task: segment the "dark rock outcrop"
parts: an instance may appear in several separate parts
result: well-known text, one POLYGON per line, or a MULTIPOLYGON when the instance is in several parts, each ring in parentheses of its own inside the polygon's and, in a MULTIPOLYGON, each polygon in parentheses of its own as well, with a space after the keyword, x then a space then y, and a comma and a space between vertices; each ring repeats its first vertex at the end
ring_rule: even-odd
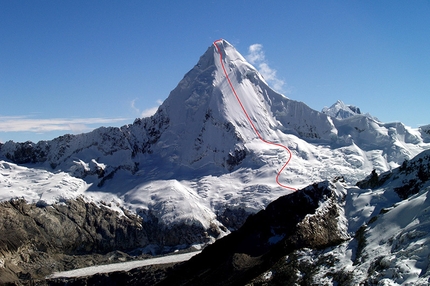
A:
POLYGON ((404 177, 404 178, 399 186, 392 188, 402 200, 407 198, 414 194, 418 193, 420 189, 426 182, 430 180, 430 151, 428 150, 421 153, 411 160, 405 160, 401 165, 401 166, 392 171, 389 171, 378 175, 375 170, 366 178, 356 184, 359 187, 364 189, 368 188, 373 189, 380 187, 387 183, 400 177, 404 177))
MULTIPOLYGON (((347 239, 339 228, 339 201, 343 200, 335 193, 332 183, 324 182, 308 187, 286 196, 282 197, 268 205, 266 209, 254 215, 250 215, 246 221, 240 229, 206 247, 202 253, 185 262, 174 265, 161 265, 141 268, 126 272, 116 272, 108 274, 99 274, 89 277, 84 277, 65 279, 55 279, 44 282, 50 285, 120 285, 142 285, 146 283, 161 285, 244 285, 252 281, 261 273, 277 265, 287 255, 293 255, 295 250, 306 248, 321 249, 341 243, 347 239)), ((229 211, 225 211, 222 215, 229 216, 229 211)))
POLYGON ((336 199, 329 182, 319 183, 280 198, 267 206, 267 208, 254 215, 250 216, 242 227, 228 236, 205 248, 203 252, 180 266, 170 275, 158 285, 244 285, 255 277, 257 273, 262 273, 282 257, 298 249, 306 247, 317 249, 338 244, 346 239, 338 228, 338 206, 335 202, 336 199), (328 203, 325 211, 316 212, 322 202, 328 203))

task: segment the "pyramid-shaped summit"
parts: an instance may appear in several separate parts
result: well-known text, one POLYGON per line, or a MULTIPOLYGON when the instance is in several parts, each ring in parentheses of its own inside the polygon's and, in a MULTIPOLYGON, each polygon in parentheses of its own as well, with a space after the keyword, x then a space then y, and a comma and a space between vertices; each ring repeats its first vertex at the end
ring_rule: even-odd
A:
MULTIPOLYGON (((328 138, 333 127, 327 116, 311 109, 302 103, 291 100, 271 89, 260 74, 231 44, 224 40, 220 40, 213 43, 207 50, 192 70, 188 72, 160 107, 160 112, 164 112, 169 119, 169 131, 163 133, 160 138, 159 146, 165 146, 158 153, 167 155, 168 161, 183 168, 200 169, 203 173, 231 171, 241 163, 246 157, 250 159, 261 149, 279 149, 278 147, 268 146, 263 147, 259 135, 266 140, 275 143, 281 143, 286 140, 286 134, 291 133, 306 136, 310 138, 321 138, 320 133, 328 138), (302 117, 318 123, 318 126, 302 126, 302 117), (172 149, 177 151, 179 155, 171 154, 172 149)), ((285 154, 280 161, 285 161, 289 155, 285 154)), ((262 161, 257 158, 253 158, 253 163, 262 161)))
MULTIPOLYGON (((277 132, 287 129, 280 124, 284 119, 295 125, 291 119, 296 116, 286 109, 291 108, 290 100, 270 88, 259 73, 231 44, 223 39, 212 44, 200 58, 198 62, 184 77, 159 108, 155 115, 148 118, 137 119, 133 124, 117 128, 100 128, 89 133, 78 135, 65 135, 48 142, 30 143, 18 143, 10 142, 2 146, 1 153, 14 162, 23 163, 42 163, 51 168, 65 170, 74 176, 89 178, 96 174, 102 174, 95 185, 102 186, 119 171, 145 174, 146 179, 186 178, 207 174, 220 174, 231 171, 239 166, 246 158, 251 159, 255 149, 247 143, 261 143, 242 109, 246 109, 253 123, 260 134, 269 140, 277 142, 282 140, 277 132), (240 98, 243 108, 238 102, 236 95, 240 98), (232 91, 233 86, 236 96, 232 91)), ((259 159, 253 158, 253 165, 265 164, 259 159)), ((313 111, 302 103, 305 110, 313 111)))
MULTIPOLYGON (((229 71, 229 78, 233 86, 240 90, 240 86, 247 76, 259 74, 255 68, 248 64, 244 58, 227 41, 223 40, 217 42, 218 49, 214 44, 210 46, 206 52, 192 70, 188 72, 162 105, 161 108, 166 110, 172 120, 172 125, 178 124, 181 133, 190 130, 190 126, 182 127, 184 122, 190 123, 196 121, 201 122, 209 114, 218 120, 225 121, 240 121, 242 113, 238 112, 237 103, 222 67, 220 60, 220 52, 222 56, 223 63, 229 71)), ((244 100, 245 104, 257 96, 253 90, 250 94, 248 90, 248 94, 244 100)))
MULTIPOLYGON (((188 72, 160 107, 160 111, 164 112, 169 119, 169 131, 164 133, 160 139, 164 148, 160 153, 169 153, 172 148, 178 151, 179 156, 168 154, 169 161, 176 165, 187 166, 194 170, 201 168, 212 171, 230 170, 245 157, 244 141, 256 137, 247 126, 246 119, 231 90, 221 65, 219 52, 223 53, 224 64, 229 67, 231 73, 230 80, 238 88, 245 78, 246 73, 258 74, 256 70, 246 62, 244 58, 226 41, 219 42, 221 49, 216 48, 215 44, 211 45, 192 70, 188 72)), ((258 98, 253 90, 248 96, 248 103, 252 97, 255 102, 258 98)))

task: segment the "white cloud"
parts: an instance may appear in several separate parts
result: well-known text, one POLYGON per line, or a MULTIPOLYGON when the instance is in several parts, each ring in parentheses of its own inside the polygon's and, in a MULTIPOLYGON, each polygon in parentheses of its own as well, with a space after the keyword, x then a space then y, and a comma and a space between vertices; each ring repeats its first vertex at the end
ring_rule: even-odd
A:
POLYGON ((54 131, 71 131, 74 133, 81 133, 95 129, 89 125, 100 124, 113 124, 118 122, 130 120, 129 118, 61 118, 43 119, 31 118, 24 116, 0 116, 0 132, 29 132, 42 133, 54 131))
POLYGON ((131 101, 131 107, 139 116, 143 118, 145 117, 149 117, 155 114, 162 102, 163 101, 159 100, 156 101, 157 105, 146 109, 142 111, 140 111, 140 109, 136 107, 136 104, 137 98, 131 101))
POLYGON ((257 64, 257 63, 265 61, 265 56, 263 50, 262 51, 263 46, 260 44, 254 44, 249 46, 248 51, 247 60, 252 64, 257 64))
POLYGON ((282 91, 285 84, 283 80, 278 78, 276 74, 277 72, 276 70, 271 68, 266 60, 262 44, 254 44, 249 46, 248 50, 248 54, 246 58, 251 64, 256 66, 260 73, 264 78, 274 89, 278 91, 282 91))
POLYGON ((158 106, 153 107, 148 109, 143 110, 141 114, 141 117, 149 117, 155 114, 158 109, 158 106))
POLYGON ((136 113, 140 113, 140 111, 135 105, 137 98, 136 98, 132 100, 131 103, 131 107, 136 113))

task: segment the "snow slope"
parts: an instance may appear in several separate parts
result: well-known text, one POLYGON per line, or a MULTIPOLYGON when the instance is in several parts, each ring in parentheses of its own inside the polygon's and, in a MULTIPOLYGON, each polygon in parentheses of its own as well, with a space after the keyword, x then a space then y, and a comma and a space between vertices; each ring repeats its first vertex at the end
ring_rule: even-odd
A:
MULTIPOLYGON (((0 146, 0 198, 4 200, 23 196, 27 201, 48 203, 83 194, 87 199, 108 202, 135 211, 144 217, 150 213, 167 225, 179 223, 194 224, 207 228, 211 224, 220 225, 219 216, 227 209, 241 209, 255 213, 277 198, 290 192, 278 186, 275 180, 277 172, 289 158, 289 154, 282 148, 265 144, 258 139, 233 95, 223 72, 216 47, 211 45, 196 64, 184 77, 154 115, 148 118, 136 119, 134 123, 118 128, 100 128, 86 134, 61 136, 51 141, 17 143, 9 141, 0 146)), ((227 41, 218 42, 229 77, 242 102, 262 137, 272 142, 278 142, 288 147, 293 155, 290 163, 280 177, 281 183, 297 189, 341 174, 349 184, 365 178, 374 168, 379 172, 390 170, 430 147, 428 128, 412 129, 400 123, 382 123, 349 107, 354 116, 334 116, 311 109, 304 103, 290 99, 272 90, 258 71, 227 41)))
POLYGON ((13 198, 25 197, 31 203, 35 203, 50 204, 59 201, 64 201, 68 199, 83 195, 89 186, 81 179, 73 177, 68 174, 63 172, 55 173, 35 168, 30 168, 5 161, 0 161, 0 200, 3 201, 13 198))

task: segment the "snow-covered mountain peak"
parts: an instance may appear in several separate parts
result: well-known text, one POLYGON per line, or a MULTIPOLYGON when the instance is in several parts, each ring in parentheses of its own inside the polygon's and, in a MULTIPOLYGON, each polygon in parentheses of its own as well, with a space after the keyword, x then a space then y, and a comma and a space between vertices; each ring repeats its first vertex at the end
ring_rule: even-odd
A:
MULTIPOLYGON (((338 101, 336 110, 346 110, 355 115, 340 119, 312 109, 304 103, 290 99, 270 88, 256 68, 249 64, 239 52, 224 39, 211 44, 196 64, 181 80, 152 117, 136 119, 134 123, 118 128, 100 128, 88 133, 77 135, 64 135, 49 141, 17 143, 11 141, 0 145, 0 159, 18 164, 28 164, 26 168, 42 169, 50 173, 65 173, 83 180, 80 185, 89 189, 68 192, 115 202, 130 209, 151 212, 162 222, 171 223, 173 219, 195 221, 204 226, 228 209, 241 209, 247 212, 254 212, 263 208, 271 201, 289 192, 276 183, 277 175, 288 159, 290 164, 280 173, 279 181, 284 185, 298 189, 312 183, 342 175, 349 184, 362 179, 374 169, 381 172, 394 168, 426 149, 430 148, 428 127, 414 130, 399 123, 381 123, 338 101), (284 149, 278 145, 288 146, 292 156, 284 149), (263 139, 276 144, 266 144, 258 135, 263 139), (191 204, 182 203, 189 200, 194 200, 191 204)), ((30 201, 42 200, 49 194, 50 198, 63 198, 60 188, 45 191, 42 187, 35 193, 21 191, 6 193, 8 197, 24 197, 30 201)), ((2 179, 9 185, 26 184, 30 181, 2 179)), ((5 169, 3 176, 21 178, 11 175, 18 171, 5 169)))
MULTIPOLYGON (((246 71, 251 70, 255 73, 257 70, 247 63, 244 57, 229 43, 225 40, 220 40, 210 46, 204 54, 200 58, 198 62, 184 77, 161 106, 161 109, 165 109, 173 121, 183 122, 181 123, 197 120, 201 121, 206 117, 209 110, 213 116, 222 117, 226 115, 226 104, 225 97, 230 95, 231 92, 230 87, 225 85, 226 81, 225 75, 220 62, 221 58, 229 71, 235 73, 239 79, 245 76, 246 71), (181 110, 181 112, 176 111, 181 110)), ((234 85, 238 85, 236 78, 231 80, 234 85)))
POLYGON ((358 107, 351 105, 347 105, 343 102, 341 100, 337 100, 336 104, 335 102, 331 107, 323 107, 322 112, 330 116, 338 119, 342 119, 350 117, 356 115, 362 114, 359 107, 358 107))
POLYGON ((256 130, 267 140, 279 142, 279 130, 284 128, 280 122, 285 113, 285 106, 289 104, 289 99, 275 92, 269 87, 260 74, 231 44, 224 40, 218 40, 211 45, 193 68, 184 77, 161 106, 159 111, 169 117, 169 130, 161 134, 160 142, 156 145, 174 146, 182 156, 170 156, 169 161, 173 161, 179 165, 192 167, 193 169, 211 165, 217 168, 230 170, 244 159, 247 154, 254 153, 256 149, 247 144, 255 143, 260 146, 256 130))
POLYGON ((248 63, 244 56, 237 51, 233 45, 232 45, 227 41, 223 39, 214 42, 213 44, 215 55, 218 59, 221 53, 221 57, 226 65, 226 67, 231 67, 232 69, 235 65, 231 62, 239 62, 243 63, 249 68, 254 71, 256 71, 256 70, 252 65, 248 63))

